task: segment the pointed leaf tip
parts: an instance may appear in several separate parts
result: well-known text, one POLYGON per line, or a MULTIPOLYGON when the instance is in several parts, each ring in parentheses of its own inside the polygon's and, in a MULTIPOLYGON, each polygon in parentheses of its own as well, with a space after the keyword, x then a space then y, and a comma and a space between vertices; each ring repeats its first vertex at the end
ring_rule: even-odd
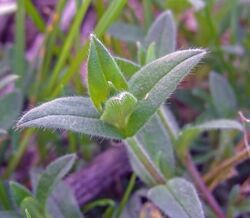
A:
POLYGON ((112 84, 117 90, 122 91, 127 89, 127 83, 120 69, 112 56, 107 49, 101 42, 100 40, 93 35, 91 35, 90 49, 89 53, 88 64, 88 87, 90 96, 94 104, 99 111, 102 111, 102 106, 107 99, 109 95, 110 89, 109 82, 113 83, 112 84))
POLYGON ((156 44, 156 57, 159 58, 165 55, 175 51, 176 47, 176 25, 171 11, 167 10, 158 16, 154 23, 151 26, 149 30, 145 39, 146 46, 148 46, 153 42, 157 43, 156 44))
POLYGON ((156 111, 165 100, 169 97, 186 75, 191 71, 194 66, 198 64, 201 59, 206 55, 206 51, 202 49, 191 49, 189 50, 184 50, 175 52, 165 56, 152 62, 144 67, 132 76, 129 82, 129 91, 138 99, 138 103, 136 108, 130 117, 127 130, 127 136, 131 136, 135 134, 150 118, 156 111))
POLYGON ((76 160, 76 155, 74 154, 69 154, 64 156, 57 159, 50 164, 48 166, 44 172, 42 173, 38 182, 37 189, 35 195, 39 202, 42 207, 45 208, 48 198, 56 184, 70 171, 76 160))
POLYGON ((33 127, 55 129, 61 129, 73 131, 83 133, 88 135, 119 139, 124 137, 119 133, 117 129, 105 123, 99 119, 100 114, 97 112, 89 98, 81 97, 65 97, 63 98, 59 98, 49 102, 43 104, 30 110, 19 120, 17 124, 17 128, 22 128, 33 127))
POLYGON ((214 106, 218 114, 222 117, 229 117, 236 114, 237 110, 237 102, 236 97, 234 91, 229 82, 224 76, 215 72, 211 72, 209 76, 209 83, 210 91, 211 93, 214 106), (224 103, 222 105, 221 101, 222 102, 224 103))
POLYGON ((193 185, 189 182, 184 179, 180 178, 173 178, 166 183, 166 185, 162 185, 156 186, 150 189, 148 193, 148 196, 150 200, 164 212, 164 214, 169 216, 173 218, 191 218, 189 217, 196 218, 205 218, 202 206, 197 193, 193 185))

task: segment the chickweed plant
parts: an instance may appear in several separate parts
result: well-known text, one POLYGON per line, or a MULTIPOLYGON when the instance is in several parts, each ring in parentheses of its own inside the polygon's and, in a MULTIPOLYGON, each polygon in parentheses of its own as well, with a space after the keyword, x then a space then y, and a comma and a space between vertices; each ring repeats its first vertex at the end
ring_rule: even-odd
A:
MULTIPOLYGON (((234 129, 242 131, 242 125, 236 121, 224 119, 214 120, 198 124, 191 124, 180 129, 170 111, 163 104, 175 90, 178 85, 205 56, 207 51, 203 49, 191 49, 175 51, 175 40, 176 30, 171 13, 167 11, 161 15, 151 27, 145 39, 145 44, 138 44, 138 64, 123 58, 114 57, 95 35, 91 34, 88 58, 88 73, 87 77, 89 97, 83 96, 61 97, 40 105, 27 112, 17 123, 17 128, 27 128, 34 127, 69 130, 93 136, 124 141, 132 167, 136 174, 149 188, 147 196, 165 215, 174 218, 200 218, 205 217, 202 204, 193 184, 186 179, 179 176, 175 170, 177 164, 187 166, 189 162, 189 147, 191 143, 201 132, 216 129, 234 129), (163 40, 167 32, 165 28, 170 29, 172 35, 168 36, 169 41, 165 44, 163 40)), ((203 198, 215 215, 223 217, 215 202, 206 194, 203 198)), ((35 205, 31 197, 25 197, 22 204, 27 204, 26 210, 27 217, 35 217, 29 205, 35 205)), ((43 207, 39 209, 44 217, 44 206, 47 199, 42 192, 36 191, 37 202, 42 203, 43 207)), ((202 188, 195 176, 194 182, 198 182, 198 188, 202 188)))

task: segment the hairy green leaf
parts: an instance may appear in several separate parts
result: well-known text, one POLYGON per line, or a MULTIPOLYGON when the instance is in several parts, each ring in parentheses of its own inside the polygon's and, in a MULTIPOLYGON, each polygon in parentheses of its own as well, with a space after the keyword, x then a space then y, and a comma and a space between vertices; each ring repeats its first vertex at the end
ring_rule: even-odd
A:
POLYGON ((214 106, 219 114, 221 116, 225 117, 225 116, 234 114, 237 110, 237 105, 236 98, 234 92, 232 88, 226 79, 221 75, 217 73, 213 72, 211 72, 209 76, 209 84, 212 97, 214 106))
POLYGON ((45 216, 43 210, 39 204, 38 201, 31 197, 28 197, 26 198, 22 201, 21 206, 23 217, 25 217, 27 213, 25 212, 28 211, 29 215, 33 218, 45 218, 45 216))
POLYGON ((124 58, 116 57, 115 56, 115 60, 123 74, 126 79, 130 79, 131 76, 138 71, 139 71, 140 67, 141 66, 131 61, 124 58))
POLYGON ((99 58, 96 47, 94 39, 94 37, 93 36, 90 42, 90 46, 88 60, 88 86, 89 94, 96 108, 101 112, 102 110, 102 105, 107 99, 109 95, 109 86, 108 82, 105 77, 99 58))
POLYGON ((121 22, 117 22, 113 24, 108 31, 109 34, 113 37, 123 41, 129 42, 133 42, 142 41, 144 36, 143 30, 138 26, 121 22))
POLYGON ((129 85, 129 91, 139 100, 137 106, 135 110, 132 114, 129 120, 126 136, 130 136, 136 133, 149 119, 156 111, 165 100, 170 96, 177 86, 182 80, 199 61, 203 58, 206 53, 203 49, 193 49, 187 50, 179 51, 172 53, 154 61, 144 67, 130 78, 129 85))
POLYGON ((38 183, 36 193, 35 192, 36 198, 42 207, 45 208, 48 198, 56 184, 69 172, 75 162, 76 158, 76 155, 72 154, 68 155, 66 155, 62 157, 57 159, 49 165, 43 173, 42 173, 38 183))
POLYGON ((184 179, 180 178, 175 178, 170 180, 164 185, 160 185, 153 188, 149 190, 148 195, 149 199, 153 201, 154 204, 158 207, 168 216, 172 218, 205 218, 204 214, 200 200, 196 191, 192 184, 184 179))
POLYGON ((53 192, 48 201, 47 206, 49 212, 53 217, 60 218, 83 218, 83 215, 73 194, 69 187, 63 182, 59 182, 57 186, 55 187, 53 192))
POLYGON ((171 77, 174 81, 171 83, 167 84, 168 86, 172 85, 177 85, 176 83, 189 73, 190 69, 195 66, 206 53, 203 49, 190 49, 188 50, 183 50, 174 52, 156 60, 140 69, 137 73, 133 75, 129 81, 129 91, 131 92, 140 100, 146 97, 147 94, 166 76, 167 78, 171 77), (184 70, 188 67, 188 71, 184 70))
POLYGON ((134 110, 137 102, 137 100, 131 93, 127 92, 122 92, 116 96, 109 98, 105 104, 105 108, 103 113, 100 119, 122 130, 126 128, 128 120, 130 116, 134 110))
POLYGON ((10 184, 10 189, 14 200, 17 206, 20 206, 23 199, 27 197, 31 197, 32 195, 32 193, 25 187, 20 184, 13 181, 11 181, 10 184))
POLYGON ((114 59, 109 52, 101 42, 92 34, 90 42, 90 48, 88 62, 88 87, 90 96, 94 104, 99 111, 102 111, 102 105, 107 99, 109 95, 109 82, 111 82, 114 87, 118 90, 122 91, 127 89, 127 83, 114 59))
POLYGON ((115 138, 119 139, 123 138, 119 131, 109 125, 104 123, 103 121, 99 120, 99 114, 94 107, 90 99, 85 97, 66 97, 62 98, 59 98, 36 107, 29 111, 18 121, 17 126, 18 128, 33 127, 39 127, 57 129, 62 129, 69 130, 86 134, 95 136, 99 136, 109 138, 115 138))
POLYGON ((92 118, 97 118, 100 116, 99 114, 93 106, 93 105, 90 99, 86 97, 81 97, 75 96, 77 97, 66 97, 58 98, 54 100, 44 103, 39 106, 34 108, 29 111, 19 120, 18 125, 21 125, 29 121, 30 121, 48 116, 57 115, 67 115, 92 118))
POLYGON ((114 59, 107 49, 96 37, 92 35, 91 42, 91 43, 95 43, 94 44, 99 61, 100 64, 102 68, 102 70, 107 81, 112 82, 116 89, 122 91, 122 90, 127 89, 127 83, 123 75, 114 59))
POLYGON ((56 129, 63 129, 81 133, 88 134, 86 135, 98 136, 106 138, 116 139, 120 139, 124 138, 123 134, 117 130, 117 129, 106 123, 98 119, 82 117, 78 116, 66 115, 50 115, 45 117, 44 117, 33 120, 23 123, 20 125, 18 125, 18 128, 33 127, 45 128, 56 129))
POLYGON ((175 51, 176 45, 176 27, 172 13, 168 10, 160 15, 152 25, 149 30, 147 35, 145 39, 146 45, 148 46, 153 42, 157 43, 156 44, 156 50, 155 48, 156 53, 156 57, 159 58, 167 54, 175 51))

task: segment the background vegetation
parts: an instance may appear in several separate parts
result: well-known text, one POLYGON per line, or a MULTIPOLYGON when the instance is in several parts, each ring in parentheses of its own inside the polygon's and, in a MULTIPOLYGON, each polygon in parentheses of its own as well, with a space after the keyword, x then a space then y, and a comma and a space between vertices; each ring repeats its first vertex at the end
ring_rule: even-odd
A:
POLYGON ((157 163, 161 158, 157 152, 162 152, 164 160, 166 154, 160 146, 168 146, 174 151, 177 158, 175 172, 169 172, 167 167, 163 167, 165 174, 170 179, 177 176, 185 178, 193 183, 198 191, 206 217, 250 217, 249 176, 248 130, 246 117, 250 117, 250 85, 249 61, 250 55, 250 2, 246 0, 165 0, 115 0, 111 1, 97 0, 68 0, 38 1, 25 0, 9 1, 0 1, 0 152, 0 217, 24 217, 84 217, 132 217, 164 217, 168 215, 156 201, 165 202, 147 196, 147 183, 140 175, 132 173, 126 151, 120 142, 67 131, 58 131, 30 129, 15 131, 16 122, 24 112, 44 102, 63 96, 88 96, 86 76, 90 33, 94 33, 111 52, 122 70, 122 62, 117 56, 133 61, 131 72, 155 59, 154 55, 158 58, 176 50, 192 48, 207 48, 208 54, 199 66, 179 85, 177 90, 166 103, 165 107, 176 121, 171 123, 181 129, 183 134, 179 139, 177 147, 168 141, 161 141, 153 127, 147 126, 149 138, 144 142, 157 163), (187 124, 197 125, 216 119, 238 120, 237 124, 224 122, 211 126, 200 127, 203 133, 197 135, 184 130, 187 124), (223 131, 203 131, 216 128, 227 129, 231 127, 235 130, 223 131), (150 137, 158 140, 150 142, 150 137), (47 208, 45 215, 43 206, 47 208))

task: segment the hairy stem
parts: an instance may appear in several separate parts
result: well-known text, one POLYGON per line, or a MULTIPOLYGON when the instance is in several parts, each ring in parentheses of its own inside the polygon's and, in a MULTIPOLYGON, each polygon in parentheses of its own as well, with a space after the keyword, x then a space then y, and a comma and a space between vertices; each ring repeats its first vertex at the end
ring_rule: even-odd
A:
POLYGON ((165 184, 166 180, 159 170, 157 169, 151 159, 148 157, 146 152, 142 146, 138 141, 136 137, 134 136, 135 137, 128 138, 126 141, 128 145, 128 148, 134 155, 147 171, 156 184, 165 184))
POLYGON ((171 126, 170 126, 166 116, 164 112, 165 108, 164 110, 164 106, 162 106, 158 109, 157 113, 160 118, 163 125, 170 137, 172 142, 174 142, 175 141, 177 137, 176 133, 172 130, 171 126))

